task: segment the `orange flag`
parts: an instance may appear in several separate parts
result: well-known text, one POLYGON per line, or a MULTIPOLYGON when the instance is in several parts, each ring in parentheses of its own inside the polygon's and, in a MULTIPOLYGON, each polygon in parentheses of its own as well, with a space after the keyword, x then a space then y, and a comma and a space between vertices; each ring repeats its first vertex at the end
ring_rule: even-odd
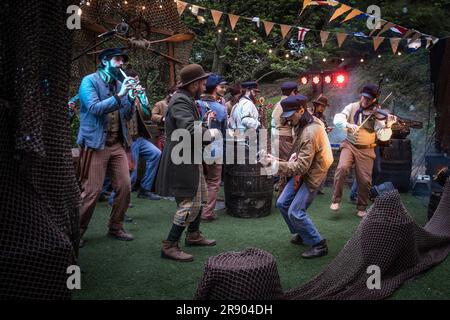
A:
POLYGON ((332 21, 340 16, 346 12, 352 9, 352 8, 344 4, 342 4, 342 6, 337 9, 332 16, 329 21, 331 22, 332 21))
POLYGON ((346 17, 341 23, 343 23, 354 18, 355 17, 361 14, 363 12, 357 9, 353 9, 346 17))
POLYGON ((384 26, 382 30, 376 35, 379 36, 390 29, 391 28, 395 26, 395 24, 390 22, 387 22, 384 26))
POLYGON ((240 17, 240 16, 235 15, 231 14, 228 14, 230 23, 231 25, 232 30, 234 30, 237 23, 240 17))
POLYGON ((399 43, 401 40, 401 38, 390 38, 390 42, 393 53, 396 54, 398 47, 399 43))
POLYGON ((185 9, 187 5, 187 3, 181 1, 177 1, 177 9, 180 16, 181 16, 185 9))
POLYGON ((339 48, 341 47, 347 36, 347 34, 343 33, 337 33, 336 36, 338 43, 339 48))
POLYGON ((373 37, 374 46, 374 50, 376 51, 380 45, 384 40, 386 38, 382 37, 380 37, 376 36, 378 37, 373 37))
POLYGON ((219 24, 221 17, 223 13, 224 12, 222 12, 215 10, 211 10, 211 14, 213 18, 213 20, 216 26, 219 24))
POLYGON ((322 47, 324 47, 327 40, 329 36, 330 32, 325 31, 321 31, 320 34, 321 41, 322 45, 322 47))
POLYGON ((272 22, 267 21, 263 21, 263 22, 265 29, 266 35, 269 35, 274 26, 274 23, 272 22))
POLYGON ((281 31, 283 39, 284 39, 289 32, 291 30, 292 26, 281 24, 280 25, 281 31))

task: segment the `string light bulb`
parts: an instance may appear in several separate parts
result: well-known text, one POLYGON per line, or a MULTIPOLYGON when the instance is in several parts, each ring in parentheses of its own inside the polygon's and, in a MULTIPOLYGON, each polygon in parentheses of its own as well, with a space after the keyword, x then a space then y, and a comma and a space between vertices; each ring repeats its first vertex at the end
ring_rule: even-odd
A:
POLYGON ((87 6, 90 6, 90 2, 88 0, 86 3, 87 6))
POLYGON ((325 58, 323 58, 322 61, 325 62, 328 60, 325 58))
POLYGON ((255 39, 253 39, 252 42, 255 43, 258 41, 255 39))
POLYGON ((378 57, 379 58, 383 57, 379 54, 378 57))
POLYGON ((341 57, 341 61, 344 61, 346 59, 342 58, 341 57))
POLYGON ((285 57, 288 58, 289 58, 289 54, 286 54, 285 57))
POLYGON ((364 59, 361 59, 360 62, 363 63, 364 61, 364 59))
POLYGON ((218 33, 222 33, 222 29, 218 29, 218 33))
POLYGON ((233 39, 236 41, 238 41, 238 38, 236 37, 233 39))
POLYGON ((142 10, 145 10, 147 8, 144 6, 142 6, 142 10))
POLYGON ((161 9, 164 7, 160 4, 159 7, 161 9))
POLYGON ((307 56, 304 57, 306 61, 307 60, 310 58, 307 56))
POLYGON ((268 50, 269 54, 270 54, 274 51, 271 49, 268 50))
POLYGON ((124 4, 127 5, 128 3, 128 1, 124 1, 124 4))
POLYGON ((400 52, 398 52, 398 56, 401 56, 403 54, 400 52))

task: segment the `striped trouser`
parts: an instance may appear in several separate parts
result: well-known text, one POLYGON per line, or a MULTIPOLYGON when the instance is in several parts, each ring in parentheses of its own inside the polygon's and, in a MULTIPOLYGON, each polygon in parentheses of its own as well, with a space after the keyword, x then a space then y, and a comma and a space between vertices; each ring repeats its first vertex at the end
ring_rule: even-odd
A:
POLYGON ((96 206, 97 200, 101 194, 106 172, 110 175, 115 195, 108 228, 115 230, 123 228, 123 220, 130 201, 131 187, 128 161, 124 147, 118 143, 100 150, 91 150, 92 153, 87 170, 87 174, 82 181, 82 201, 80 211, 80 231, 82 236, 87 228, 96 206))
POLYGON ((202 165, 199 165, 199 181, 197 190, 196 194, 194 198, 176 198, 177 210, 173 222, 174 224, 179 226, 184 227, 195 220, 200 213, 201 215, 202 208, 206 205, 208 197, 207 187, 204 176, 203 171, 202 165))

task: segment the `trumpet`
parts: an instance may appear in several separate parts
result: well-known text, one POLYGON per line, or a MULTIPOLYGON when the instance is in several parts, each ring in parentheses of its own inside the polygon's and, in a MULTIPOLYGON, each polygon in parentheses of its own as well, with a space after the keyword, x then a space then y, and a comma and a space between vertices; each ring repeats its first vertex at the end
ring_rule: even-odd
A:
MULTIPOLYGON (((146 89, 139 85, 140 81, 132 81, 134 82, 129 82, 134 86, 130 89, 132 90, 136 90, 140 93, 146 91, 144 90, 146 89)), ((128 77, 124 71, 120 68, 119 69, 120 71, 124 78, 124 79, 128 77)))

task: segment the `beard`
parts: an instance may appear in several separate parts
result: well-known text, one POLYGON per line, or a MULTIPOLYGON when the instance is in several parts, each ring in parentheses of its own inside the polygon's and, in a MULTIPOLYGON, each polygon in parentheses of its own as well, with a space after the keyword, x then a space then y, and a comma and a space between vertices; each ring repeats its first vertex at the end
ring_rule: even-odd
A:
POLYGON ((303 127, 310 123, 313 119, 311 114, 306 110, 305 111, 298 121, 297 126, 302 127, 303 127))
POLYGON ((124 79, 119 69, 120 69, 119 67, 115 67, 109 66, 106 71, 116 80, 123 81, 124 79))

